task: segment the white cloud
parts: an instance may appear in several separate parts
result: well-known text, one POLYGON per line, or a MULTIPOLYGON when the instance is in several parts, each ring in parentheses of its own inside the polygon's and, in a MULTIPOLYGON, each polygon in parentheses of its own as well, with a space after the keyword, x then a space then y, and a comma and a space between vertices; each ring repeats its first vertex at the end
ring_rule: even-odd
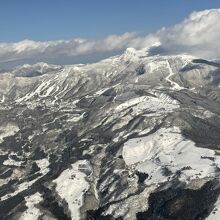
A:
POLYGON ((190 53, 197 56, 201 56, 209 58, 220 58, 220 9, 213 9, 211 10, 207 10, 198 12, 194 12, 187 18, 181 23, 169 28, 164 28, 159 31, 156 35, 160 38, 161 43, 165 49, 171 52, 185 52, 190 53))
POLYGON ((15 43, 0 43, 0 61, 10 61, 22 59, 29 59, 39 57, 45 58, 58 57, 63 55, 70 56, 77 56, 81 55, 94 53, 99 52, 107 52, 117 50, 122 50, 126 48, 131 40, 135 38, 136 34, 134 33, 125 33, 121 35, 112 35, 100 40, 75 39, 71 40, 47 41, 43 42, 41 41, 37 41, 25 40, 15 43))
POLYGON ((26 40, 15 43, 0 43, 0 58, 1 62, 4 62, 12 60, 29 59, 38 59, 53 58, 58 58, 64 56, 79 56, 91 54, 124 50, 128 47, 133 47, 138 49, 144 47, 149 47, 157 42, 161 42, 161 46, 156 51, 158 52, 163 51, 163 53, 189 53, 200 57, 209 58, 220 58, 220 9, 213 9, 198 12, 194 12, 187 18, 180 23, 171 27, 163 28, 156 33, 144 36, 141 36, 136 33, 125 33, 121 35, 112 35, 105 38, 97 40, 79 39, 68 40, 50 41, 36 41, 26 40))

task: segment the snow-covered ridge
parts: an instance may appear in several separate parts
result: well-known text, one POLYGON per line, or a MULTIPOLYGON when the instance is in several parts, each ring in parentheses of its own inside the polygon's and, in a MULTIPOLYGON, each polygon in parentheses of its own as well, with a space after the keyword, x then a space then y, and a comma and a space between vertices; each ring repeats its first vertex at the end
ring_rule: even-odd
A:
POLYGON ((17 66, 12 72, 15 76, 22 77, 30 77, 42 75, 46 73, 57 71, 62 69, 62 66, 58 65, 54 65, 41 62, 32 65, 28 64, 25 64, 21 66, 17 66))
POLYGON ((148 184, 158 184, 164 181, 167 181, 170 176, 164 175, 164 168, 175 175, 177 171, 181 171, 180 179, 184 182, 189 182, 195 179, 202 178, 200 179, 215 177, 216 173, 215 172, 216 166, 220 166, 220 158, 215 156, 215 150, 203 149, 197 148, 193 142, 189 140, 185 140, 182 136, 179 128, 177 126, 172 128, 162 128, 153 134, 146 137, 131 139, 124 144, 123 151, 123 157, 127 165, 130 166, 136 163, 136 169, 140 172, 148 173, 150 179, 145 181, 148 184))
POLYGON ((85 180, 86 176, 87 175, 82 172, 82 168, 86 169, 90 169, 88 162, 84 160, 85 161, 78 161, 70 166, 72 167, 68 169, 63 171, 59 177, 53 181, 56 185, 56 190, 61 197, 62 198, 68 203, 68 207, 71 213, 71 215, 72 219, 76 220, 80 220, 80 212, 79 210, 83 204, 83 196, 88 189, 89 189, 89 185, 87 181, 85 180))
POLYGON ((0 75, 0 99, 3 103, 7 98, 7 92, 15 85, 17 89, 15 93, 17 100, 24 101, 31 100, 38 97, 46 97, 50 96, 53 100, 52 103, 55 103, 58 98, 68 93, 72 88, 81 86, 86 82, 88 90, 95 89, 103 90, 109 82, 113 82, 116 78, 122 78, 129 83, 141 84, 158 86, 162 85, 168 87, 173 90, 181 90, 192 89, 210 84, 214 85, 218 82, 218 78, 216 74, 210 75, 213 72, 217 70, 217 67, 203 63, 199 64, 193 62, 194 57, 186 54, 182 54, 174 56, 148 56, 146 48, 140 50, 136 50, 132 48, 128 48, 124 54, 106 59, 94 64, 78 65, 69 65, 63 66, 51 65, 43 63, 39 63, 34 65, 25 65, 14 69, 11 74, 4 74, 0 75), (21 91, 26 87, 31 88, 23 92, 21 91), (21 78, 16 76, 23 76, 21 78))
MULTIPOLYGON (((124 54, 106 59, 97 63, 78 65, 52 66, 45 64, 23 66, 24 72, 35 69, 41 74, 35 77, 20 77, 10 73, 0 74, 0 152, 1 156, 0 185, 6 189, 2 193, 0 204, 7 204, 8 210, 0 214, 1 219, 8 217, 19 218, 66 219, 115 219, 119 217, 129 220, 158 218, 165 213, 172 215, 172 219, 178 219, 179 216, 169 210, 169 204, 182 213, 188 212, 188 201, 194 202, 192 213, 204 213, 213 208, 220 191, 217 184, 212 188, 214 193, 210 193, 210 186, 205 192, 202 187, 219 180, 219 143, 220 123, 218 75, 220 69, 216 63, 200 60, 195 61, 193 57, 182 54, 174 56, 149 56, 147 49, 137 50, 129 48, 124 54), (195 193, 199 193, 204 203, 199 205, 195 193), (151 196, 155 196, 156 205, 152 205, 151 196), (190 194, 185 193, 185 189, 194 191, 190 194), (156 209, 153 214, 147 212, 156 209)), ((219 207, 219 202, 214 206, 219 207)))

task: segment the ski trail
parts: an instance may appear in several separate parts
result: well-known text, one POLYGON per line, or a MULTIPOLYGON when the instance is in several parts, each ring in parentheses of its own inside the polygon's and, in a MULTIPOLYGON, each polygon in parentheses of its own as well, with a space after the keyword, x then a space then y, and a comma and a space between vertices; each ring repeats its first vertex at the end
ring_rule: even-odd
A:
POLYGON ((172 69, 168 60, 165 62, 167 62, 167 66, 169 71, 169 75, 165 78, 167 82, 168 81, 171 85, 172 87, 172 89, 177 90, 181 90, 186 88, 180 86, 178 86, 180 85, 172 80, 171 79, 172 76, 175 75, 175 74, 172 69))
POLYGON ((1 103, 4 103, 5 101, 5 95, 3 95, 2 98, 1 103))

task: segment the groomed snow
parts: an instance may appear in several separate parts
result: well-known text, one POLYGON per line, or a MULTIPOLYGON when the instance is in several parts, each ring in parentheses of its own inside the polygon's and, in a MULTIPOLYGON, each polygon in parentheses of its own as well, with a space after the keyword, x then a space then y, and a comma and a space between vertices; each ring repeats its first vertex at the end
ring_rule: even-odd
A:
POLYGON ((167 67, 169 71, 169 75, 165 78, 171 85, 174 90, 178 90, 185 89, 184 87, 178 86, 180 85, 172 80, 171 79, 172 76, 175 75, 175 74, 172 69, 168 60, 167 61, 167 67))
POLYGON ((85 180, 86 176, 83 172, 79 171, 79 166, 84 166, 82 165, 88 166, 88 164, 86 160, 80 160, 75 163, 71 165, 71 168, 64 170, 58 178, 53 181, 56 185, 56 191, 57 191, 61 198, 65 199, 68 204, 68 207, 71 212, 71 215, 72 219, 76 220, 80 220, 80 208, 83 204, 83 196, 85 192, 89 189, 89 183, 85 180))

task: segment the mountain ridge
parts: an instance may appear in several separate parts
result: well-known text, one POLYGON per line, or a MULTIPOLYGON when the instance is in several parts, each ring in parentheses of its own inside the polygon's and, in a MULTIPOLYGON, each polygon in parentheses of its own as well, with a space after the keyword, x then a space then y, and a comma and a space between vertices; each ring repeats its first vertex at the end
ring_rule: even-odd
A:
POLYGON ((0 158, 2 165, 0 171, 0 215, 2 219, 28 219, 32 218, 51 219, 163 219, 217 219, 220 215, 219 197, 220 151, 220 86, 218 63, 204 60, 188 55, 158 56, 148 56, 146 48, 141 50, 128 49, 124 54, 112 57, 93 64, 53 66, 41 63, 34 66, 25 66, 17 68, 14 72, 0 74, 0 158), (40 70, 37 75, 31 76, 27 73, 36 73, 36 69, 40 70))

